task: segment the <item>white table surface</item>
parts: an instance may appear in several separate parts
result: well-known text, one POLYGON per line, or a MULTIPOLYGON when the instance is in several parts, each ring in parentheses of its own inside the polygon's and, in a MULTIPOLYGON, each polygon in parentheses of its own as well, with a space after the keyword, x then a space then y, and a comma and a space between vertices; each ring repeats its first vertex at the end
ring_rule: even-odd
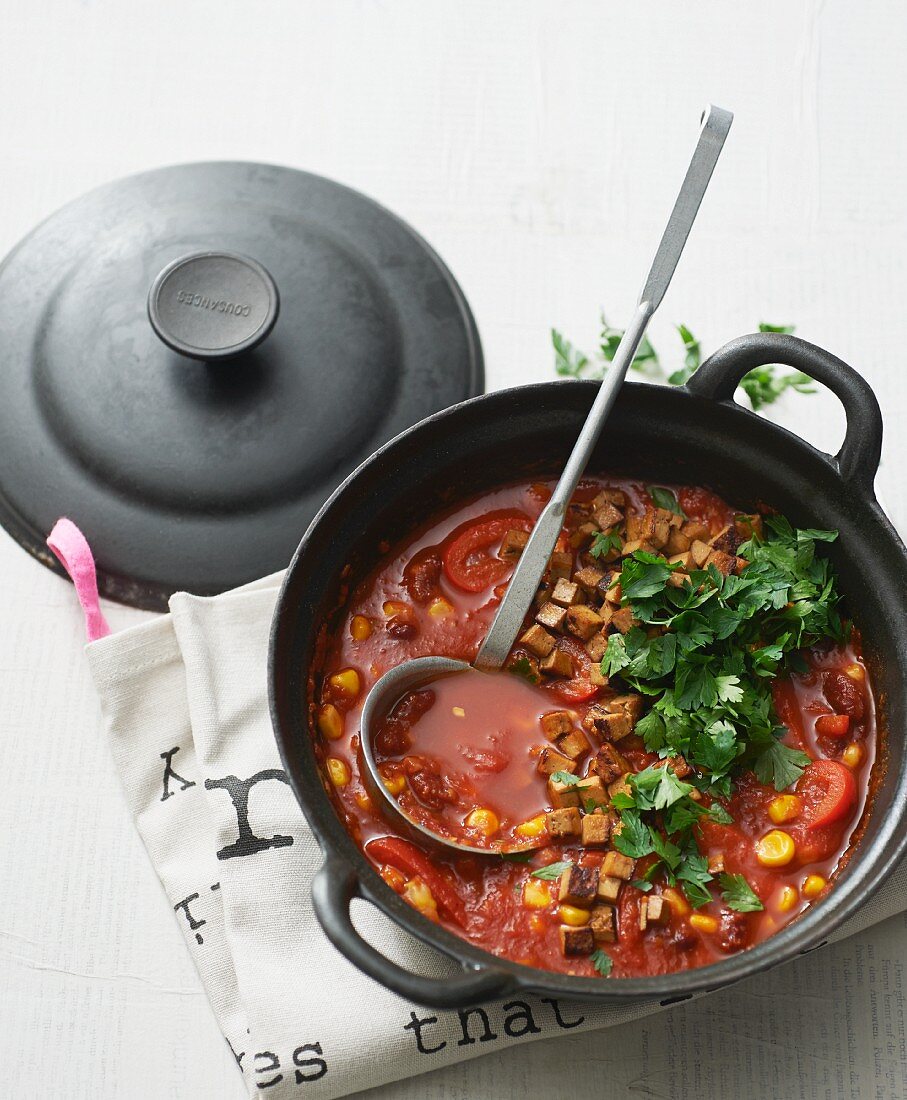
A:
MULTIPOLYGON (((787 323, 857 366, 875 386, 889 425, 879 486, 896 516, 904 511, 907 458, 904 293, 907 188, 904 184, 905 8, 900 2, 762 0, 759 4, 476 0, 267 1, 0 0, 0 254, 61 203, 110 178, 167 163, 218 158, 271 161, 322 172, 375 196, 420 229, 451 265, 476 313, 487 360, 488 389, 551 377, 550 324, 591 345, 601 305, 616 323, 628 316, 694 139, 699 110, 710 99, 738 112, 734 130, 672 290, 652 329, 656 344, 677 354, 671 322, 686 321, 710 349, 764 321, 787 323)), ((0 553, 4 614, 0 638, 0 741, 3 757, 0 859, 0 1062, 16 1096, 219 1098, 244 1095, 232 1057, 218 1032, 172 916, 131 823, 104 740, 82 652, 82 625, 70 586, 40 567, 2 535, 0 553)), ((608 1040, 592 1035, 534 1045, 380 1091, 383 1097, 550 1096, 561 1091, 565 1072, 575 1095, 627 1095, 631 1082, 607 1088, 595 1055, 608 1040)), ((842 435, 843 415, 831 395, 788 399, 771 415, 833 451, 842 435)), ((114 628, 140 621, 140 613, 110 606, 114 628)), ((772 1004, 753 1002, 754 1031, 772 1004)), ((747 1058, 774 1057, 752 1042, 747 1058)))

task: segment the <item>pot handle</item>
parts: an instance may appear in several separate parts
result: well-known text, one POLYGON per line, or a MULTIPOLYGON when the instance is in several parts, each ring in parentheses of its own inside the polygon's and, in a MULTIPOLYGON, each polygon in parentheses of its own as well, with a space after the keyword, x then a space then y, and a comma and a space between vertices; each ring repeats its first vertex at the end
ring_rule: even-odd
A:
POLYGON ((518 985, 514 976, 502 970, 476 967, 460 975, 436 979, 414 974, 388 959, 362 938, 353 925, 350 914, 350 904, 355 896, 363 897, 356 871, 338 857, 328 857, 314 878, 312 892, 314 911, 327 937, 342 954, 367 975, 399 995, 418 1004, 441 1008, 457 1008, 503 996, 518 985))
POLYGON ((797 369, 826 386, 838 397, 845 409, 847 424, 844 442, 833 461, 844 481, 873 498, 875 477, 880 463, 883 429, 881 412, 876 397, 866 380, 851 367, 825 350, 791 335, 772 333, 757 333, 738 338, 726 344, 707 359, 688 381, 687 389, 696 395, 720 401, 731 401, 742 377, 752 369, 771 364, 782 364, 797 369))

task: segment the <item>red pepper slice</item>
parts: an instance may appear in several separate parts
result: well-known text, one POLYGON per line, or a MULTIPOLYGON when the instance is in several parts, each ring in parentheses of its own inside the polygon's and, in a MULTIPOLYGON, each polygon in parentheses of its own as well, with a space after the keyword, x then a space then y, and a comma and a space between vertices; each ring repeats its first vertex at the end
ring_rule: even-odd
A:
POLYGON ((819 717, 816 722, 816 732, 820 735, 839 739, 845 737, 849 734, 851 719, 848 714, 827 714, 819 717))
POLYGON ((486 590, 502 580, 510 571, 510 564, 492 556, 486 551, 500 542, 509 530, 530 531, 535 522, 523 513, 515 511, 499 511, 489 513, 456 529, 445 542, 442 553, 444 571, 451 583, 464 591, 476 593, 486 590))
POLYGON ((397 837, 386 836, 372 840, 366 846, 365 850, 369 857, 376 862, 389 864, 412 877, 417 876, 423 880, 430 890, 436 901, 449 917, 462 927, 466 924, 463 904, 456 892, 431 863, 427 856, 414 845, 409 842, 397 837))
POLYGON ((797 784, 797 791, 810 808, 808 820, 810 828, 820 828, 842 818, 852 809, 857 797, 856 783, 852 772, 844 765, 834 760, 820 759, 812 762, 806 769, 797 784))

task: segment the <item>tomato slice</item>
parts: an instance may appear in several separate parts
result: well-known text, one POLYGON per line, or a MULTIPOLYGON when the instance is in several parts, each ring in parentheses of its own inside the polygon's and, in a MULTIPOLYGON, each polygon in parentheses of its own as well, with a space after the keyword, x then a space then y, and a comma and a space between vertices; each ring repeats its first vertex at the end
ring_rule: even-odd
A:
POLYGON ((445 542, 442 553, 444 571, 451 583, 462 590, 475 593, 483 591, 501 581, 510 571, 510 564, 490 555, 487 551, 500 542, 509 530, 530 531, 535 522, 524 513, 516 511, 499 511, 489 513, 456 529, 445 542))
POLYGON ((797 790, 809 808, 809 826, 814 829, 819 828, 841 819, 851 810, 857 799, 856 783, 852 772, 845 765, 833 760, 822 759, 814 761, 807 767, 797 784, 797 790))
POLYGON ((819 735, 835 738, 844 738, 849 734, 851 718, 846 714, 827 714, 819 717, 816 722, 816 731, 819 735))
POLYGON ((567 652, 574 661, 575 676, 569 680, 553 680, 543 686, 564 701, 570 703, 584 702, 596 697, 601 689, 590 681, 589 674, 593 663, 585 647, 575 639, 567 637, 560 637, 557 643, 557 648, 567 652))
POLYGON ((414 845, 400 838, 389 836, 373 839, 367 844, 365 849, 370 858, 379 863, 387 863, 412 877, 417 876, 425 882, 438 904, 448 916, 461 926, 465 928, 465 915, 462 901, 447 881, 441 876, 425 854, 414 845))

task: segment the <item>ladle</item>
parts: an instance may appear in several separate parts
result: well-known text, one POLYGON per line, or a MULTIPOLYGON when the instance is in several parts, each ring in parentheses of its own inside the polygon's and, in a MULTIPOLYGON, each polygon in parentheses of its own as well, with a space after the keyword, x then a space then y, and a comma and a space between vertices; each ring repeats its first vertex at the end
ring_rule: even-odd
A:
POLYGON ((426 656, 406 661, 382 675, 367 694, 361 717, 361 749, 369 788, 380 797, 386 808, 410 830, 439 845, 462 852, 499 856, 502 852, 528 850, 546 843, 544 838, 533 842, 488 848, 449 839, 410 817, 384 785, 374 756, 373 741, 376 724, 408 690, 448 674, 474 669, 487 674, 501 669, 523 625, 561 531, 566 509, 596 444, 648 324, 668 288, 733 120, 733 113, 710 105, 702 115, 700 135, 685 177, 639 299, 634 316, 623 335, 556 488, 537 521, 519 559, 491 625, 472 666, 460 660, 438 656, 426 656))

